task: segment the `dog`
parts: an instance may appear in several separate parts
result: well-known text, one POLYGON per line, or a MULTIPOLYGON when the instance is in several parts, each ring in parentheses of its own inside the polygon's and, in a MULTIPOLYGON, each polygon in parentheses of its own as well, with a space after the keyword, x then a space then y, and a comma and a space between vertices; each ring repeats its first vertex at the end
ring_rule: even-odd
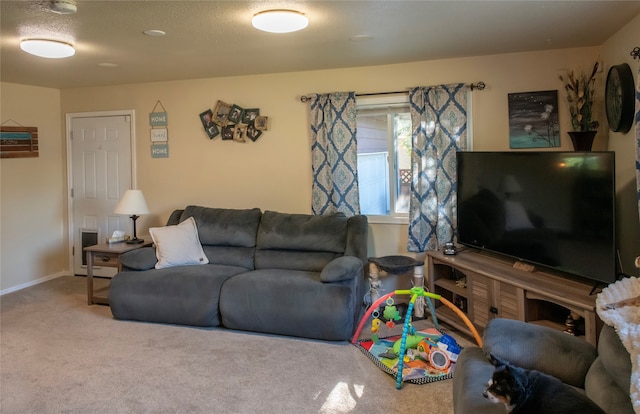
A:
POLYGON ((495 369, 487 388, 483 393, 484 397, 495 403, 504 403, 507 413, 516 414, 606 414, 602 409, 585 395, 554 377, 535 370, 530 370, 512 365, 491 355, 489 357, 495 369))

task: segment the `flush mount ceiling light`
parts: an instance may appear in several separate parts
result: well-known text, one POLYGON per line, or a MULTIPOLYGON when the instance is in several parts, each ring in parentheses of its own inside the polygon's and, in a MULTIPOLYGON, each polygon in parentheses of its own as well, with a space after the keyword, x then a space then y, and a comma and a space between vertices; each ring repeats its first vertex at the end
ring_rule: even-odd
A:
POLYGON ((73 46, 67 43, 55 40, 39 39, 28 39, 22 41, 20 45, 21 49, 26 52, 39 57, 50 58, 64 58, 72 56, 75 54, 75 50, 73 46))
POLYGON ((76 14, 77 10, 76 0, 53 0, 50 4, 50 10, 56 13, 61 14, 76 14))
POLYGON ((275 33, 287 33, 301 30, 307 27, 309 22, 308 18, 303 13, 292 10, 267 10, 254 15, 252 19, 252 25, 257 29, 268 32, 275 33))
POLYGON ((144 30, 143 33, 144 34, 148 36, 155 37, 161 37, 166 35, 166 32, 156 29, 151 29, 147 30, 144 30))

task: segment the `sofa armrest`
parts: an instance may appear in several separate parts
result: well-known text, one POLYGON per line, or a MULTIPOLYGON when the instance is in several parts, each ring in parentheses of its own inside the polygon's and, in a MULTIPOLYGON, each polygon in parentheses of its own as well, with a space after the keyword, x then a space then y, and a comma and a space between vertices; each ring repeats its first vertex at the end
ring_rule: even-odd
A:
POLYGON ((157 260, 155 248, 147 246, 148 247, 142 247, 138 249, 130 251, 120 255, 120 262, 123 268, 123 269, 136 270, 140 271, 154 268, 158 260, 157 260))
POLYGON ((584 388, 584 379, 589 368, 597 356, 596 348, 584 340, 555 329, 514 320, 498 318, 490 321, 483 335, 483 347, 484 351, 505 360, 514 365, 529 369, 534 369, 556 377, 566 383, 577 387, 584 388))
POLYGON ((320 278, 322 282, 336 282, 353 279, 353 278, 362 274, 363 266, 361 260, 353 256, 343 256, 333 260, 324 267, 320 274, 320 278))

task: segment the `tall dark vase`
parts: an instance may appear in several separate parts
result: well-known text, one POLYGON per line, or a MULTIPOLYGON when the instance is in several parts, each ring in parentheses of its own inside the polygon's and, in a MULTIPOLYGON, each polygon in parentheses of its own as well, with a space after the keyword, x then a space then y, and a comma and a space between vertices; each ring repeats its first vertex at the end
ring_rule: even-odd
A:
POLYGON ((569 131, 568 133, 570 137, 575 151, 591 151, 594 139, 597 131, 569 131))

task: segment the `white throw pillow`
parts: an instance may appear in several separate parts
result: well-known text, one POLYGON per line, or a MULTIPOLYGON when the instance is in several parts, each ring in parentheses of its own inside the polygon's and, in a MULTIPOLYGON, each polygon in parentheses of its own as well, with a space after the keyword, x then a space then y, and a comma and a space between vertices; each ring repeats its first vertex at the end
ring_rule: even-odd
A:
POLYGON ((193 216, 189 218, 177 225, 161 227, 150 228, 149 232, 156 247, 156 254, 158 261, 155 266, 156 269, 160 269, 174 266, 206 264, 209 263, 208 259, 203 250, 198 235, 197 226, 193 216))

